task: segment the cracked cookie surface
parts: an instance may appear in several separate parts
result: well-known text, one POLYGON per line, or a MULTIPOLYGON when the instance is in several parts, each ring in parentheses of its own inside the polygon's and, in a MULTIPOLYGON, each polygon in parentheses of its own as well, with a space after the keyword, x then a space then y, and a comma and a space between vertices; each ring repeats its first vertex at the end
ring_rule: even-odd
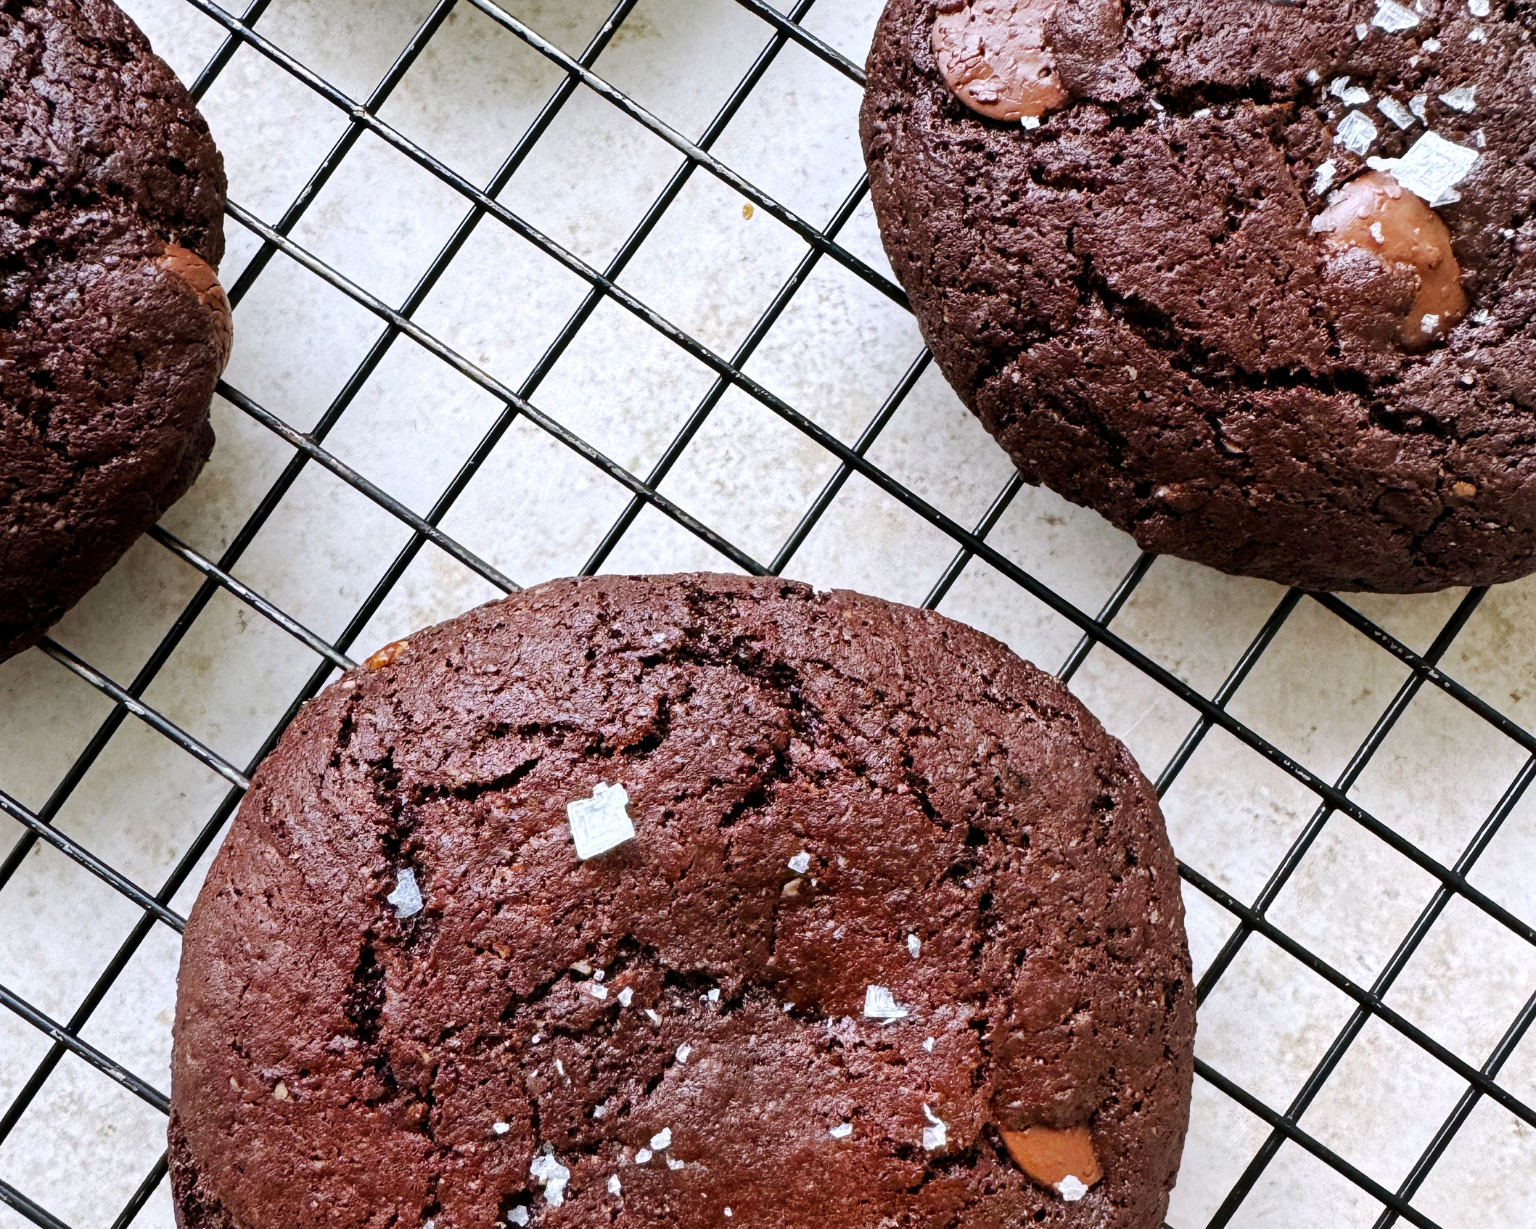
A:
POLYGON ((1034 1224, 1153 1229, 1165 1214, 1189 1113, 1194 1006, 1177 868, 1152 791, 1128 754, 1061 685, 986 636, 931 613, 779 580, 700 575, 551 582, 418 634, 344 677, 305 708, 257 774, 188 920, 177 1004, 169 1162, 183 1229, 533 1225, 844 1227, 1034 1224), (636 836, 587 862, 577 859, 565 808, 603 786, 624 786, 636 836), (1098 1169, 1050 1189, 1021 1169, 1023 1132, 1081 1142, 1086 1128, 1098 1169), (406 868, 420 889, 422 909, 389 904, 406 868))
POLYGON ((30 645, 110 569, 139 536, 192 485, 212 449, 209 401, 230 347, 229 305, 212 272, 223 253, 224 172, 220 156, 189 95, 127 17, 108 0, 0 0, 0 661, 30 645))
POLYGON ((1090 20, 1102 0, 1060 0, 1046 26, 1070 101, 1023 125, 983 117, 950 90, 933 50, 937 13, 995 0, 892 0, 881 19, 870 56, 860 129, 885 248, 942 371, 1027 478, 1097 510, 1150 550, 1310 589, 1414 591, 1514 579, 1536 569, 1536 48, 1536 3, 1448 0, 1267 3, 1257 0, 1126 0, 1114 41, 1090 20), (1448 230, 1471 311, 1461 321, 1431 321, 1427 349, 1402 344, 1419 279, 1410 266, 1337 253, 1313 228, 1337 187, 1405 155, 1430 132, 1477 160, 1436 211, 1448 230))

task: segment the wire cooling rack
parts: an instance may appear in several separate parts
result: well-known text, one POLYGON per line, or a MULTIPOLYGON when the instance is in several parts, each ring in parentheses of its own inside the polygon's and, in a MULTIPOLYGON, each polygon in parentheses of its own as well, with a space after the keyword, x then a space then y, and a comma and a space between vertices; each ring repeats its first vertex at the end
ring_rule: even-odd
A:
MULTIPOLYGON (((1531 856, 1521 804, 1536 771, 1536 739, 1519 711, 1529 661, 1499 667, 1520 636, 1520 602, 1497 603, 1499 628, 1478 630, 1486 591, 1376 605, 1228 580, 1117 547, 1130 568, 1086 609, 994 532, 1035 493, 1007 471, 991 502, 964 522, 926 494, 922 458, 880 462, 883 434, 934 371, 918 345, 883 383, 860 429, 835 431, 748 372, 829 269, 864 297, 904 311, 906 300, 875 251, 844 239, 850 224, 868 227, 867 182, 855 173, 825 221, 809 220, 716 152, 787 59, 857 90, 863 51, 812 32, 838 0, 802 0, 782 12, 762 0, 720 0, 756 49, 707 122, 686 133, 604 73, 607 52, 654 16, 644 0, 620 0, 573 54, 490 0, 421 0, 422 18, 366 95, 309 66, 310 56, 345 64, 347 47, 288 46, 281 2, 255 0, 239 15, 206 0, 170 0, 219 35, 191 88, 201 100, 240 62, 340 119, 339 135, 273 217, 237 198, 228 205, 238 329, 262 279, 317 285, 337 315, 367 320, 361 355, 318 413, 283 413, 230 370, 218 412, 256 432, 272 464, 265 492, 206 553, 171 516, 150 538, 200 580, 124 682, 65 644, 70 624, 22 661, 47 683, 9 691, 13 726, 48 726, 65 693, 82 685, 104 699, 62 773, 32 806, 0 775, 0 809, 20 830, 0 865, 0 945, 6 909, 47 909, 26 893, 27 868, 51 848, 128 905, 124 933, 62 1019, 10 985, 69 981, 34 950, 0 947, 0 1000, 23 1029, 0 1034, 0 1222, 66 1228, 63 1208, 120 1207, 112 1226, 169 1222, 164 1151, 128 1185, 49 1154, 90 1124, 79 1106, 126 1094, 149 1108, 149 1125, 107 1144, 109 1154, 142 1152, 168 1107, 163 1069, 136 1073, 109 1042, 142 1007, 123 979, 145 950, 181 933, 184 910, 256 766, 294 715, 360 649, 423 552, 448 557, 475 579, 466 595, 516 590, 516 582, 446 526, 475 480, 536 438, 594 471, 624 496, 584 549, 584 573, 611 567, 641 522, 691 540, 717 568, 795 574, 808 544, 848 500, 876 498, 941 548, 922 603, 967 617, 1036 604, 1076 639, 1057 667, 1155 772, 1183 862, 1202 1009, 1194 1127, 1169 1221, 1181 1228, 1235 1224, 1536 1224, 1535 1077, 1526 1035, 1536 1014, 1531 856), (655 309, 627 277, 700 183, 773 220, 790 268, 729 348, 655 309), (386 118, 389 101, 457 19, 477 21, 487 55, 530 55, 552 84, 490 177, 474 181, 386 118), (405 537, 336 633, 324 636, 238 574, 316 470, 349 488, 405 537), (645 467, 621 464, 542 401, 555 372, 605 318, 681 354, 708 377, 645 467), (305 226, 365 142, 415 165, 458 219, 405 293, 386 299, 302 242, 305 226), (327 444, 408 345, 489 406, 449 480, 426 497, 393 493, 327 444), (666 491, 728 405, 768 414, 824 462, 823 477, 771 551, 752 552, 666 491), (285 634, 307 662, 303 682, 241 763, 214 749, 217 740, 148 699, 173 662, 203 643, 210 610, 233 599, 239 617, 285 634), (641 142, 671 168, 629 232, 597 263, 536 227, 508 187, 560 165, 563 117, 579 105, 615 124, 617 160, 641 142), (488 234, 536 252, 576 288, 520 381, 508 382, 423 312, 488 234), (153 882, 106 836, 95 847, 61 818, 137 727, 154 732, 129 755, 191 757, 223 792, 153 882), (1135 610, 1170 608, 1172 622, 1233 631, 1221 606, 1235 593, 1266 608, 1205 686, 1135 610), (1351 698, 1353 716, 1319 740, 1291 739, 1273 712, 1351 672, 1363 653, 1382 699, 1351 698), (1393 939, 1371 957, 1333 941, 1380 897, 1393 939), (1257 796, 1291 821, 1278 845, 1246 830, 1257 796), (1207 866, 1248 845, 1264 866, 1258 877, 1207 866), (71 1070, 85 1071, 86 1096, 50 1100, 49 1087, 71 1070), (1415 805, 1372 804, 1396 772, 1415 805), (955 594, 981 576, 991 596, 955 606, 955 594), (1114 710, 1132 702, 1147 710, 1127 729, 1114 710), (1470 685, 1441 668, 1452 657, 1479 681, 1470 685), (1192 610, 1178 606, 1182 590, 1205 594, 1192 610), (1490 966, 1503 995, 1481 993, 1490 966)), ((211 669, 237 690, 260 661, 217 659, 211 669)), ((1103 529, 1059 543, 1054 554, 1095 549, 1103 529)), ((1032 522, 1057 526, 1070 508, 1032 522)), ((163 974, 150 997, 168 1001, 163 974)), ((707 36, 689 54, 710 57, 707 36)))

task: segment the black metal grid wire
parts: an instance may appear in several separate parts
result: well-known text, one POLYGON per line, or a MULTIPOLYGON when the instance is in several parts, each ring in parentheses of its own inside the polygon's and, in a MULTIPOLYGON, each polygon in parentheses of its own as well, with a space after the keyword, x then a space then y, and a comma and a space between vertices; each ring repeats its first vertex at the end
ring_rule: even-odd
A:
MULTIPOLYGON (((1069 680, 1093 650, 1114 654, 1197 712, 1197 720, 1155 782, 1165 795, 1211 729, 1223 730, 1316 796, 1316 808, 1254 901, 1239 900, 1191 866, 1180 864, 1184 880, 1230 916, 1231 934, 1197 985, 1197 1000, 1205 1001, 1252 935, 1260 935, 1353 1001, 1354 1010, 1289 1104, 1274 1108, 1205 1061, 1196 1060, 1197 1077, 1269 1126, 1269 1134, 1207 1225, 1227 1225, 1285 1142, 1297 1145, 1380 1203, 1379 1229, 1401 1220, 1436 1229, 1412 1199, 1481 1099, 1488 1098, 1533 1127, 1536 1111, 1499 1083, 1500 1069, 1536 1020, 1536 994, 1527 1000, 1481 1065, 1474 1067, 1386 1004, 1387 992, 1455 897, 1535 947, 1536 929, 1470 884, 1467 877, 1536 777, 1536 737, 1439 669, 1439 662, 1485 596, 1471 590, 1422 655, 1334 596, 1287 592, 1214 694, 1202 695, 1115 632, 1113 623, 1154 562, 1143 554, 1097 613, 1082 611, 988 543, 988 536, 1023 485, 1013 474, 975 526, 959 524, 871 462, 867 454, 930 363, 918 353, 852 446, 844 443, 747 375, 744 367, 821 261, 832 261, 897 304, 906 304, 901 289, 839 244, 838 235, 867 194, 861 177, 823 225, 802 219, 710 152, 780 53, 791 43, 858 85, 862 69, 800 24, 816 0, 800 0, 783 14, 761 0, 735 0, 763 23, 763 50, 698 137, 686 137, 602 78, 595 65, 639 0, 620 0, 580 55, 570 56, 488 0, 439 0, 366 99, 353 99, 264 35, 257 27, 271 0, 255 0, 238 16, 210 0, 186 0, 227 34, 192 86, 200 99, 242 46, 252 49, 348 117, 345 130, 274 225, 233 201, 228 216, 261 242, 230 292, 237 307, 277 253, 285 256, 381 321, 385 329, 309 431, 299 431, 237 387, 221 384, 219 394, 289 446, 287 465, 217 561, 207 558, 162 526, 151 537, 205 579, 131 682, 121 685, 51 639, 39 650, 112 701, 112 709, 44 803, 34 813, 0 786, 0 809, 24 830, 0 865, 1 892, 38 840, 48 843, 134 903, 141 917, 67 1022, 55 1021, 1 984, 0 1004, 49 1037, 52 1046, 0 1117, 0 1144, 12 1133, 66 1053, 77 1057, 163 1113, 167 1095, 80 1037, 86 1025, 153 928, 183 929, 170 903, 230 818, 254 769, 304 702, 352 661, 347 652, 428 542, 504 592, 519 586, 438 527, 516 420, 530 423, 626 488, 631 500, 589 556, 583 572, 598 572, 643 509, 652 507, 749 573, 784 571, 851 476, 857 474, 953 541, 955 554, 924 602, 937 608, 967 566, 979 559, 1074 625, 1082 635, 1060 670, 1069 680), (617 281, 692 176, 713 176, 787 227, 805 246, 798 264, 732 355, 720 355, 622 288, 617 281), (560 82, 487 184, 474 185, 378 116, 383 105, 457 5, 477 10, 560 69, 560 82), (1229 713, 1229 702, 1302 602, 1316 603, 1400 662, 1408 676, 1337 779, 1325 781, 1229 713), (677 152, 678 168, 608 264, 599 270, 565 249, 496 199, 579 88, 596 95, 677 152), (605 301, 622 308, 713 372, 715 380, 647 474, 631 473, 536 406, 538 389, 593 313, 605 301), (1528 758, 1454 863, 1446 866, 1353 801, 1349 792, 1420 690, 1437 689, 1523 749, 1528 758), (242 556, 306 468, 319 465, 409 527, 412 536, 332 644, 236 578, 242 556), (497 399, 501 412, 424 517, 328 452, 326 438, 402 335, 497 399), (293 241, 293 230, 365 132, 381 140, 459 194, 466 210, 452 236, 398 307, 381 301, 293 241), (743 392, 836 458, 837 468, 771 561, 759 561, 661 493, 667 477, 728 390, 743 392), (314 655, 314 671, 248 765, 234 765, 140 699, 221 589, 294 638, 314 655), (139 886, 52 823, 125 720, 143 722, 230 784, 230 788, 167 878, 155 889, 139 886), (505 386, 416 323, 413 317, 477 228, 488 222, 511 231, 586 283, 586 296, 518 388, 505 386), (1358 984, 1270 920, 1269 910, 1328 823, 1355 823, 1428 874, 1437 886, 1371 985, 1358 984), (1385 1026, 1448 1069, 1465 1085, 1461 1097, 1396 1190, 1385 1188, 1310 1134, 1301 1120, 1355 1040, 1371 1020, 1385 1026)), ((46 1192, 25 1193, 0 1180, 0 1201, 46 1229, 70 1229, 44 1207, 46 1192)), ((167 1173, 163 1155, 118 1214, 113 1229, 130 1225, 167 1173)))

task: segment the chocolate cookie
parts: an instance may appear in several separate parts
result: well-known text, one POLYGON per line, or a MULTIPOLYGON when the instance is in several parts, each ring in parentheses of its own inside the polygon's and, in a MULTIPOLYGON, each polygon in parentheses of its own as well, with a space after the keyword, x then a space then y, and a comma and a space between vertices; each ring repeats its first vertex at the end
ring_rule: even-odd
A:
POLYGON ((0 661, 32 643, 109 570, 140 534, 191 486, 213 447, 208 404, 232 342, 230 308, 213 270, 223 253, 224 173, 220 156, 190 97, 133 24, 109 0, 0 0, 0 661))
POLYGON ((188 920, 180 975, 173 1066, 170 1172, 183 1229, 634 1225, 638 1229, 1035 1225, 1154 1228, 1167 1208, 1190 1106, 1194 1007, 1177 868, 1152 791, 1128 754, 1061 685, 983 635, 931 613, 774 579, 698 576, 553 581, 392 645, 311 702, 258 773, 188 920))
POLYGON ((871 52, 860 128, 885 247, 943 372, 1028 479, 1099 511, 1146 548, 1305 588, 1412 592, 1514 579, 1536 569, 1536 56, 1534 0, 986 0, 890 0, 871 52))

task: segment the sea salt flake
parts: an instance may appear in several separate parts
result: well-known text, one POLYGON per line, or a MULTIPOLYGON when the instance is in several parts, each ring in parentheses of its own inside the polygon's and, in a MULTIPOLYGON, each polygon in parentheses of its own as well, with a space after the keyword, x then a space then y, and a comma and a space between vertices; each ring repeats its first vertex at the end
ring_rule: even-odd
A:
POLYGON ((1379 244, 1384 244, 1384 231, 1381 223, 1378 221, 1372 223, 1369 228, 1371 234, 1374 240, 1379 244))
POLYGON ((1329 87, 1329 92, 1347 105, 1353 106, 1369 102, 1371 96, 1369 91, 1360 87, 1351 86, 1349 76, 1334 78, 1329 87))
POLYGON ((1480 309, 1470 317, 1474 323, 1481 325, 1485 325, 1489 323, 1493 320, 1492 314, 1486 309, 1480 309))
POLYGON ((710 1003, 718 1003, 720 998, 720 989, 717 987, 710 990, 706 997, 710 1003))
POLYGON ((810 855, 805 851, 801 851, 792 857, 788 863, 788 867, 797 874, 803 874, 808 871, 810 863, 810 855))
POLYGON ((1426 119, 1428 98, 1427 94, 1420 94, 1410 99, 1409 109, 1416 117, 1422 121, 1426 119))
POLYGON ((1376 138, 1378 130, 1373 122, 1360 110, 1352 110, 1340 123, 1334 140, 1335 144, 1342 144, 1351 151, 1362 156, 1368 151, 1376 138))
POLYGON ((1431 132, 1421 136, 1402 158, 1395 160, 1373 159, 1368 161, 1374 169, 1387 171, 1406 189, 1421 197, 1432 207, 1453 203, 1461 198, 1454 188, 1465 179, 1480 158, 1476 151, 1453 143, 1431 132))
POLYGON ((604 970, 599 969, 594 972, 593 977, 595 981, 602 982, 605 978, 606 974, 604 970))
POLYGON ((627 810, 629 798, 622 784, 607 785, 599 782, 594 788, 591 798, 574 800, 567 804, 567 813, 578 858, 584 861, 602 854, 635 837, 636 832, 627 810))
POLYGON ((1326 161, 1318 167, 1314 177, 1313 189, 1316 194, 1320 196, 1326 193, 1334 182, 1337 174, 1337 165, 1332 159, 1326 161))
POLYGON ((1486 41, 1486 32, 1480 27, 1475 27, 1468 35, 1468 40, 1472 42, 1479 43, 1486 41))
POLYGON ((617 997, 621 1006, 626 1007, 631 1005, 633 997, 633 989, 629 987, 624 987, 619 993, 617 997))
POLYGON ((923 1043, 923 1049, 927 1052, 932 1053, 935 1047, 936 1039, 932 1037, 927 1037, 923 1043))
POLYGON ((723 1209, 725 1217, 729 1218, 733 1216, 733 1210, 728 1206, 723 1209))
POLYGON ((1357 40, 1363 42, 1369 36, 1369 27, 1364 23, 1356 23, 1355 30, 1357 40))
POLYGON ((679 1045, 675 1053, 676 1059, 679 1064, 686 1064, 692 1052, 691 1046, 685 1043, 679 1045))
POLYGON ((645 1011, 646 1016, 655 1024, 660 1024, 660 1017, 652 1008, 646 1008, 645 1011))
POLYGON ((600 1119, 606 1116, 606 1106, 599 1104, 593 1107, 593 1117, 596 1119, 600 1119))
POLYGON ((867 986, 863 1013, 865 1017, 889 1022, 905 1018, 909 1013, 897 1003, 891 991, 885 987, 872 984, 867 986))
POLYGON ((665 1159, 668 1168, 674 1170, 680 1169, 684 1167, 684 1162, 668 1155, 665 1159))
POLYGON ((907 947, 911 957, 915 959, 919 957, 921 953, 922 944, 920 938, 914 934, 907 935, 907 947))
POLYGON ((1473 138, 1479 149, 1485 149, 1487 144, 1485 132, 1483 129, 1478 129, 1473 134, 1473 138))
POLYGON ((934 1151, 944 1148, 947 1144, 947 1124, 937 1117, 925 1103, 923 1109, 925 1114, 932 1125, 923 1129, 923 1145, 926 1151, 934 1151))
POLYGON ((612 1195, 617 1196, 621 1195, 622 1189, 622 1184, 617 1174, 609 1176, 607 1187, 608 1192, 612 1195))
POLYGON ((1475 109, 1475 85, 1459 87, 1439 95, 1439 99, 1446 105, 1459 112, 1470 113, 1475 109))
POLYGON ((492 1128, 495 1134, 499 1135, 503 1135, 509 1132, 510 1128, 509 1124, 503 1121, 498 1121, 493 1124, 492 1128))
POLYGON ((507 1215, 507 1219, 509 1223, 520 1226, 526 1226, 529 1221, 529 1211, 526 1205, 517 1205, 510 1209, 507 1215))
POLYGON ((1401 129, 1407 129, 1415 123, 1415 117, 1410 111, 1394 98, 1386 97, 1377 103, 1377 109, 1397 126, 1401 129))
POLYGON ((1432 53, 1440 51, 1443 47, 1443 43, 1438 38, 1430 38, 1424 40, 1420 45, 1422 50, 1428 52, 1432 53))
POLYGON ((562 1060, 557 1058, 555 1061, 555 1066, 559 1075, 563 1078, 566 1075, 562 1060))
POLYGON ((1472 16, 1483 18, 1490 16, 1491 10, 1490 0, 1469 0, 1468 9, 1472 16))
POLYGON ((1065 1202, 1077 1202, 1085 1196, 1089 1188, 1076 1177, 1072 1175, 1067 1175, 1057 1184, 1056 1189, 1065 1202))
POLYGON ((672 1142, 672 1134, 669 1128, 664 1128, 651 1138, 649 1147, 654 1151, 664 1151, 670 1147, 672 1142))
POLYGON ((850 1137, 853 1131, 853 1127, 851 1123, 844 1122, 829 1129, 829 1135, 835 1139, 844 1139, 850 1137))
POLYGON ((545 1198, 551 1208, 557 1208, 563 1205, 565 1188, 570 1178, 570 1170, 561 1164, 552 1153, 541 1153, 535 1157, 530 1167, 530 1175, 542 1184, 545 1198))
POLYGON ((1022 119, 1022 127, 1027 130, 1037 129, 1041 123, 1039 117, 1025 115, 1022 119))
POLYGON ((1316 69, 1311 69, 1305 75, 1305 81, 1311 85, 1317 85, 1321 79, 1316 69))
POLYGON ((646 1148, 639 1149, 635 1156, 635 1162, 642 1165, 648 1163, 652 1158, 653 1154, 651 1150, 646 1148))
POLYGON ((398 871, 396 887, 385 899, 396 908, 397 918, 403 919, 421 912, 423 905, 423 899, 413 869, 403 868, 398 871))
POLYGON ((609 993, 608 988, 595 981, 588 983, 590 992, 595 999, 602 1000, 606 1000, 609 993))
POLYGON ((1440 320, 1439 314, 1434 313, 1426 313, 1421 318, 1421 329, 1424 333, 1429 334, 1438 331, 1440 320))
POLYGON ((1400 32, 1418 27, 1419 20, 1415 13, 1394 0, 1381 0, 1370 24, 1389 33, 1400 32))

